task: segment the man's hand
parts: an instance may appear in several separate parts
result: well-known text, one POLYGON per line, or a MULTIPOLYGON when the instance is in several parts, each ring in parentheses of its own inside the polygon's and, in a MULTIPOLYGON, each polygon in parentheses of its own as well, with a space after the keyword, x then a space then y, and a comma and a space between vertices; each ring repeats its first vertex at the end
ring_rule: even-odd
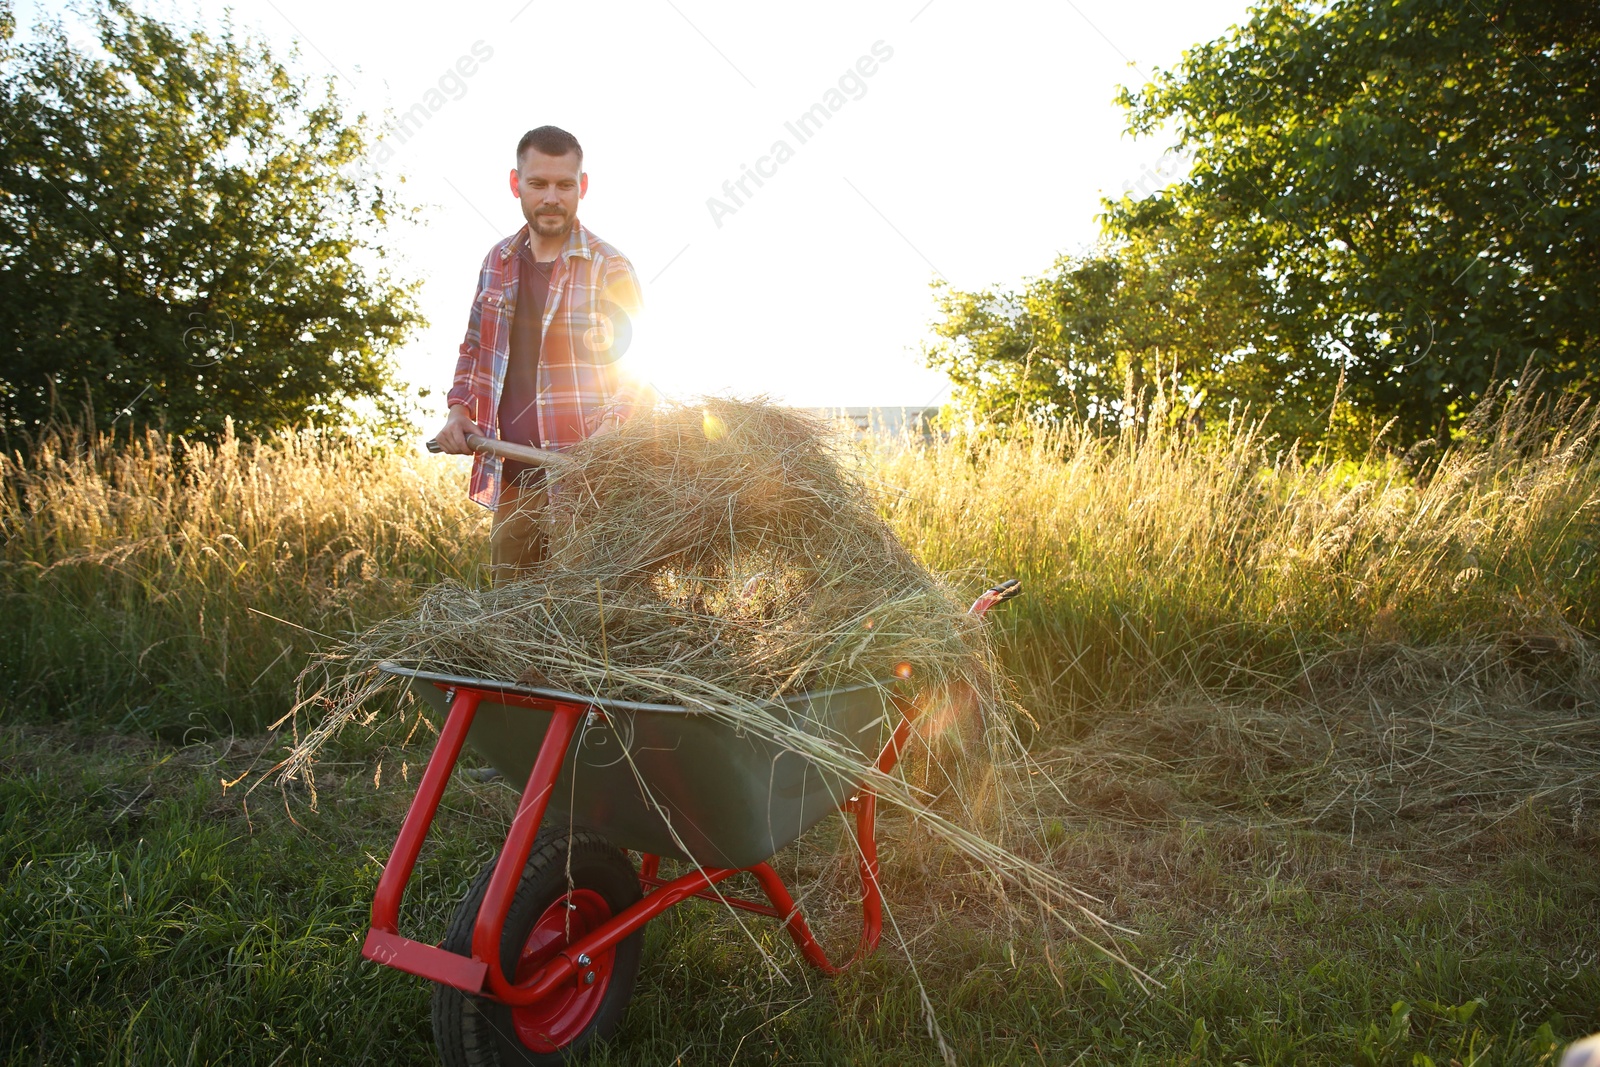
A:
POLYGON ((446 422, 435 438, 443 452, 453 454, 472 454, 472 449, 467 445, 466 438, 467 434, 482 434, 483 430, 471 417, 466 406, 458 404, 451 406, 446 422))

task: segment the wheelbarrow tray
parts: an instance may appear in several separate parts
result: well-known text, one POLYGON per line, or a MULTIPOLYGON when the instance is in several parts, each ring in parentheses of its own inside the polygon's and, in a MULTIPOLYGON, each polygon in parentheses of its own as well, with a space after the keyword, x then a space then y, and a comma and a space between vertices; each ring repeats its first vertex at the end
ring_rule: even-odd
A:
MULTIPOLYGON (((482 699, 465 742, 514 786, 527 781, 553 715, 536 704, 541 701, 586 705, 594 710, 569 746, 544 819, 547 825, 566 823, 599 831, 620 847, 694 862, 704 867, 745 868, 765 861, 846 802, 858 788, 858 777, 844 776, 783 745, 734 728, 706 712, 681 706, 610 699, 384 664, 382 670, 407 679, 413 693, 442 717, 448 713, 451 688, 468 687, 504 695, 516 703, 482 699)), ((886 688, 868 684, 798 694, 766 706, 775 719, 827 740, 864 770, 872 765, 899 717, 886 688)))

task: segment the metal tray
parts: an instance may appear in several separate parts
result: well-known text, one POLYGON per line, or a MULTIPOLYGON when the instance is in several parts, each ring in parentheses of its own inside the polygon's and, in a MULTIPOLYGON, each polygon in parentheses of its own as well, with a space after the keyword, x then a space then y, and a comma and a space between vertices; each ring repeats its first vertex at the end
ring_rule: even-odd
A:
MULTIPOLYGON (((581 726, 570 747, 546 815, 546 824, 570 823, 599 831, 620 847, 699 863, 707 867, 746 867, 768 859, 845 802, 858 785, 782 746, 733 729, 705 713, 675 705, 632 702, 444 674, 385 663, 384 672, 407 678, 413 692, 443 717, 448 708, 446 688, 461 685, 527 698, 581 703, 605 712, 581 726)), ((862 767, 871 766, 900 716, 883 688, 872 684, 799 694, 769 706, 773 715, 813 734, 831 738, 842 751, 859 758, 862 767)), ((466 743, 516 787, 526 782, 552 716, 549 711, 483 699, 479 706, 466 743)))

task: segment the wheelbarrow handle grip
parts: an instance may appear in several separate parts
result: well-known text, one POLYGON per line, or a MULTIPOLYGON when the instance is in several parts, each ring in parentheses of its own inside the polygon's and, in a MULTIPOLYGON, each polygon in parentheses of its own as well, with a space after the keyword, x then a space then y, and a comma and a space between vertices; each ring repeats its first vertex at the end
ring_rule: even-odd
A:
POLYGON ((1009 578, 991 588, 990 592, 996 594, 996 603, 1011 599, 1021 594, 1022 588, 1020 581, 1015 578, 1009 578))
MULTIPOLYGON (((575 461, 568 456, 542 449, 488 438, 478 434, 466 434, 466 443, 473 451, 551 468, 559 468, 572 465, 575 461)), ((440 453, 443 449, 436 438, 426 441, 426 447, 429 452, 440 453)))
POLYGON ((1022 586, 1019 580, 1010 578, 987 590, 977 599, 969 609, 970 613, 980 617, 997 604, 1013 598, 1021 594, 1022 586))

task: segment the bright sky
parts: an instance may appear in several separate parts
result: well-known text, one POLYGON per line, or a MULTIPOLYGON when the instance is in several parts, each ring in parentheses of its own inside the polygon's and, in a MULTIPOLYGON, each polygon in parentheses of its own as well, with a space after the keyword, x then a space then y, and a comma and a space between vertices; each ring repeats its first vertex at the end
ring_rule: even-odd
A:
MULTIPOLYGON (((633 259, 648 307, 632 354, 641 373, 669 394, 762 392, 799 405, 919 405, 944 398, 944 379, 924 366, 920 347, 936 314, 929 283, 940 277, 960 288, 1012 286, 1093 240, 1100 197, 1180 170, 1161 140, 1131 140, 1112 95, 1245 18, 1245 0, 1069 0, 1063 3, 939 0, 768 5, 716 0, 622 0, 605 4, 462 0, 372 5, 310 0, 235 0, 235 19, 283 47, 298 43, 304 72, 335 75, 346 98, 372 115, 423 106, 427 116, 387 162, 426 211, 425 226, 398 232, 405 260, 425 281, 421 302, 431 325, 402 353, 403 373, 417 384, 446 390, 482 256, 524 221, 506 186, 515 144, 522 131, 548 122, 570 130, 582 141, 590 184, 579 218, 633 259), (786 127, 817 103, 837 108, 804 142, 786 127), (759 163, 770 175, 732 200, 723 189, 759 163), (782 140, 793 157, 763 162, 782 140), (714 218, 712 196, 735 210, 714 218)), ((188 22, 191 5, 154 2, 146 10, 188 22)), ((59 5, 20 3, 19 22, 59 5)))

